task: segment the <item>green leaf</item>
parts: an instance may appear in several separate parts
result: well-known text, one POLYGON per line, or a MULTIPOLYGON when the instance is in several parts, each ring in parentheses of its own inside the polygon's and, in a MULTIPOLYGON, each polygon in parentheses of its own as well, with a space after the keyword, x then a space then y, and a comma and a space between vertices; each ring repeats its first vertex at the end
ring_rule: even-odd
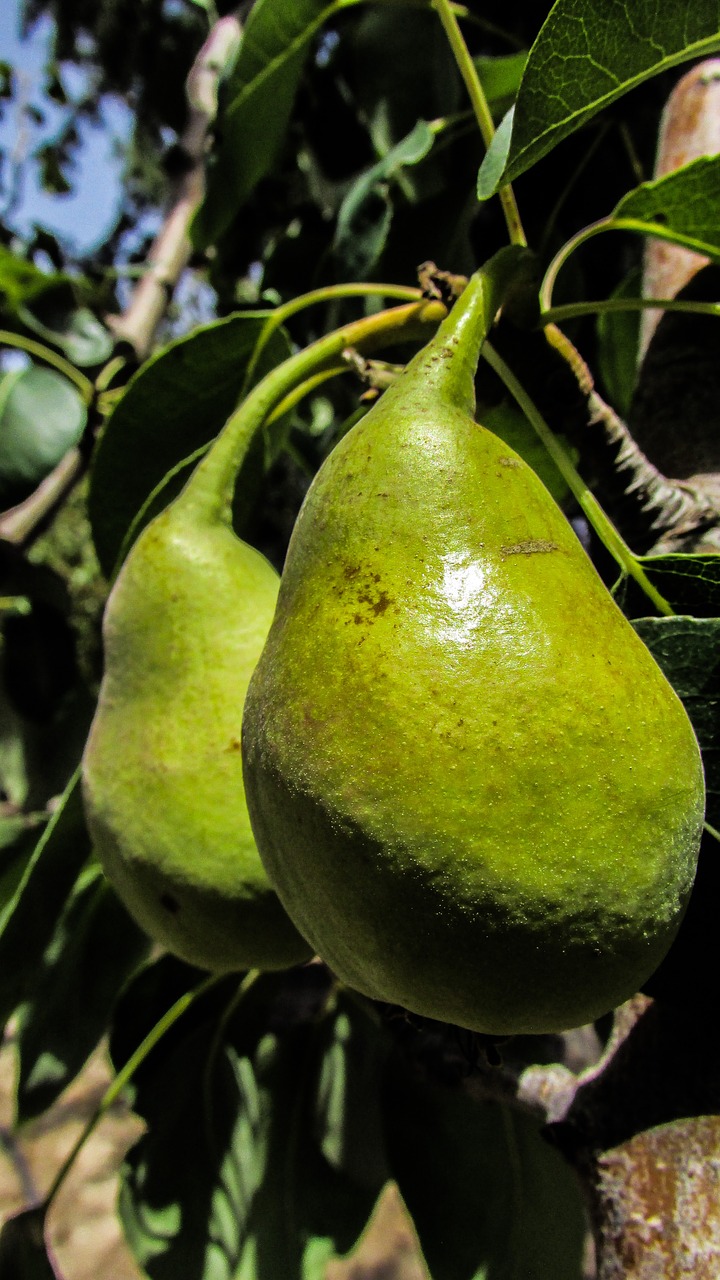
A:
POLYGON ((367 279, 385 248, 393 221, 393 205, 387 189, 377 185, 365 193, 362 201, 346 221, 346 226, 339 228, 331 249, 343 278, 367 279))
POLYGON ((33 365, 23 370, 7 374, 0 383, 0 500, 17 502, 34 489, 53 469, 71 447, 78 443, 85 428, 87 417, 86 407, 76 388, 58 372, 33 365))
POLYGON ((494 195, 502 184, 511 145, 516 103, 512 105, 503 118, 498 126, 478 172, 477 187, 477 199, 483 201, 494 195))
POLYGON ((217 240, 258 183, 272 168, 284 138, 311 40, 332 14, 358 1, 352 0, 257 0, 247 19, 237 62, 226 86, 227 106, 219 123, 221 141, 209 164, 206 199, 194 219, 192 237, 196 248, 203 248, 217 240))
POLYGON ((532 166, 554 146, 619 97, 651 77, 691 59, 706 57, 720 49, 720 6, 717 0, 675 0, 673 4, 658 5, 657 0, 606 0, 601 4, 579 4, 577 0, 556 0, 531 49, 518 94, 509 147, 506 134, 496 137, 482 164, 478 185, 478 197, 484 200, 532 166))
POLYGON ((44 1238, 46 1209, 41 1206, 20 1212, 7 1219, 0 1231, 0 1274, 7 1280, 64 1280, 52 1259, 44 1238))
POLYGON ((75 306, 65 289, 60 291, 53 289, 46 291, 41 299, 32 306, 22 305, 17 308, 17 315, 26 327, 46 341, 60 348, 73 364, 80 367, 86 367, 98 365, 107 360, 113 352, 114 340, 109 331, 88 308, 75 306))
MULTIPOLYGON (((402 6, 387 4, 368 4, 353 18, 352 39, 339 46, 340 66, 348 68, 357 111, 368 132, 375 156, 383 156, 413 129, 418 119, 439 120, 460 111, 467 105, 451 50, 429 5, 417 8, 410 15, 402 6)), ((442 170, 446 186, 448 171, 442 170)))
MULTIPOLYGON (((24 729, 25 727, 15 704, 16 692, 15 681, 11 691, 7 687, 9 682, 6 677, 0 684, 0 787, 9 803, 19 808, 23 807, 27 799, 30 786, 30 770, 27 755, 24 729)), ((0 632, 4 637, 7 625, 7 615, 2 621, 0 632)), ((3 667, 7 662, 7 648, 3 657, 3 667)))
POLYGON ((61 274, 50 275, 42 271, 31 262, 13 253, 6 246, 0 245, 0 305, 13 314, 21 304, 26 304, 31 300, 38 297, 47 290, 55 287, 60 283, 68 283, 69 278, 61 274))
MULTIPOLYGON (((616 410, 624 417, 628 414, 637 375, 637 362, 640 327, 640 311, 600 312, 597 321, 597 365, 607 395, 616 410)), ((636 298, 640 296, 641 272, 634 268, 611 294, 611 299, 636 298)))
POLYGON ((386 187, 405 166, 415 165, 429 154, 436 135, 426 121, 418 120, 411 132, 393 147, 374 165, 358 177, 346 195, 339 209, 333 246, 334 255, 342 259, 344 271, 352 278, 366 278, 382 253, 391 226, 393 209, 386 187))
POLYGON ((64 903, 91 851, 82 805, 78 771, 69 784, 59 806, 39 840, 16 891, 0 913, 0 1027, 31 992, 43 957, 63 908, 64 903))
POLYGON ((108 1027, 115 999, 126 981, 146 956, 151 943, 132 920, 97 867, 90 867, 79 879, 65 907, 33 981, 31 995, 20 1011, 17 1039, 19 1058, 19 1075, 17 1097, 18 1119, 22 1123, 47 1109, 75 1077, 108 1027))
MULTIPOLYGON (((226 984, 191 1006, 154 1049, 135 1076, 134 1108, 147 1122, 148 1132, 129 1152, 122 1174, 120 1212, 128 1243, 146 1273, 152 1277, 175 1277, 180 1270, 186 1279, 234 1274, 226 1239, 228 1219, 232 1223, 239 1212, 232 1202, 233 1191, 241 1198, 252 1195, 255 1156, 251 1118, 247 1114, 255 1077, 238 1081, 223 1042, 215 1043, 215 1026, 231 993, 226 984), (232 1141, 239 1126, 244 1125, 238 1160, 247 1181, 247 1191, 233 1186, 232 1141)), ((140 1025, 144 1023, 148 974, 142 974, 136 984, 140 1025)), ((122 1036, 122 1019, 134 1022, 133 987, 126 994, 119 1012, 122 1036)))
POLYGON ((559 1154, 542 1138, 537 1120, 498 1102, 476 1100, 461 1090, 419 1079, 397 1055, 387 1076, 384 1098, 389 1161, 393 1175, 411 1215, 433 1280, 485 1280, 515 1277, 532 1280, 580 1280, 585 1223, 579 1188, 573 1173, 559 1154))
POLYGON ((59 143, 49 142, 36 149, 35 158, 39 172, 39 179, 44 191, 51 195, 60 196, 70 195, 72 189, 72 185, 68 175, 71 171, 70 163, 66 148, 59 143))
POLYGON ((473 60, 480 79, 486 99, 495 116, 508 110, 516 98, 529 54, 525 50, 508 55, 492 57, 480 56, 473 60))
POLYGON ((699 159, 664 177, 644 183, 627 194, 616 206, 612 215, 614 219, 633 219, 644 224, 650 234, 684 245, 715 259, 720 259, 720 229, 718 225, 717 209, 720 198, 720 155, 699 159))
POLYGON ((683 703, 693 725, 701 749, 705 771, 707 795, 707 820, 715 827, 720 827, 720 661, 720 618, 673 617, 636 619, 632 624, 651 652, 683 703))
MULTIPOLYGON (((238 314, 196 329, 189 335, 173 342, 147 361, 131 380, 126 391, 109 418, 94 457, 88 505, 94 543, 103 572, 109 577, 115 566, 127 532, 142 505, 171 469, 215 438, 235 406, 244 384, 246 368, 270 311, 238 314)), ((289 354, 288 339, 279 329, 265 347, 255 374, 258 379, 289 354)), ((166 501, 175 493, 169 490, 166 501)))

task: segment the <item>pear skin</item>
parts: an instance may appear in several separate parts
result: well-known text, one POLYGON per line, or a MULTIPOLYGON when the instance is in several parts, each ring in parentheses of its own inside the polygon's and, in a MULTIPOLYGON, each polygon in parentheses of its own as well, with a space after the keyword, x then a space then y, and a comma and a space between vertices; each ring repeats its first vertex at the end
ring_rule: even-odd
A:
POLYGON ((279 578, 270 563, 216 519, 209 519, 181 498, 153 521, 134 544, 110 594, 104 618, 105 675, 83 762, 83 788, 87 819, 94 846, 106 874, 133 916, 151 937, 188 962, 209 970, 277 969, 308 959, 312 952, 288 918, 271 887, 256 849, 245 804, 241 760, 241 715, 248 680, 262 648, 274 610, 279 578))
POLYGON ((472 376, 483 335, 476 276, 436 335, 329 456, 311 486, 293 534, 273 623, 246 697, 243 742, 247 802, 260 854, 288 915, 341 980, 367 995, 427 1016, 495 1035, 556 1031, 589 1022, 632 995, 660 962, 676 933, 693 881, 704 811, 704 779, 697 741, 680 700, 609 594, 564 516, 535 474, 511 448, 474 421, 472 376))

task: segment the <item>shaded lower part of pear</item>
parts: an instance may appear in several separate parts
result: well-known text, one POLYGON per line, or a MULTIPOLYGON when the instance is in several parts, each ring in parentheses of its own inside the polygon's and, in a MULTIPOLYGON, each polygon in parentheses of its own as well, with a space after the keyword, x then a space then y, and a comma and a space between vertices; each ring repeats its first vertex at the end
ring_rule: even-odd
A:
POLYGON ((94 818, 88 822, 96 853, 110 882, 135 920, 153 940, 181 959, 200 968, 216 972, 230 972, 248 969, 277 970, 308 961, 314 952, 292 924, 275 894, 267 885, 239 882, 237 896, 227 896, 201 881, 164 872, 142 860, 129 858, 120 847, 115 835, 94 818))
MULTIPOLYGON (((677 933, 691 888, 702 817, 700 805, 674 833, 679 849, 686 851, 684 877, 673 876, 633 912, 624 911, 611 887, 599 877, 596 896, 583 900, 522 891, 523 872, 503 886, 489 876, 484 893, 474 880, 472 893, 463 894, 454 866, 458 849, 444 867, 423 868, 401 847, 371 837, 366 829, 295 789, 288 790, 273 771, 264 771, 257 763, 246 772, 246 794, 257 842, 278 894, 299 928, 341 980, 369 997, 401 1006, 417 1014, 491 1035, 554 1033, 593 1021, 631 997, 662 960, 677 933), (292 814, 293 859, 283 856, 290 835, 281 815, 292 814), (323 865, 321 850, 329 850, 335 865, 323 865)), ((518 847, 517 864, 521 869, 528 852, 518 847)))

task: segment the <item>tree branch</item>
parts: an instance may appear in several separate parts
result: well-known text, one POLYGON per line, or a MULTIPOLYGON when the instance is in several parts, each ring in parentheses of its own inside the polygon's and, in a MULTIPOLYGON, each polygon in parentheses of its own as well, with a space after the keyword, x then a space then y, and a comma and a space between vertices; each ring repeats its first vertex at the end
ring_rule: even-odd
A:
MULTIPOLYGON (((138 360, 143 360, 149 352, 158 325, 166 310, 173 291, 190 257, 191 247, 188 233, 191 219, 204 194, 204 164, 208 133, 217 113, 219 83, 235 58, 241 36, 241 25, 238 16, 228 14, 214 25, 186 80, 189 117, 179 146, 187 162, 184 172, 176 184, 164 223, 149 252, 147 272, 136 287, 124 312, 105 319, 116 338, 131 345, 138 360)), ((29 497, 16 506, 0 514, 0 539, 22 545, 43 525, 62 503, 86 469, 87 457, 81 450, 72 449, 29 497)))
POLYGON ((238 16, 228 14, 215 24, 187 78, 186 86, 190 112, 188 123, 180 141, 180 150, 186 161, 186 167, 176 184, 165 221, 148 254, 147 271, 134 291, 129 305, 121 316, 109 316, 106 321, 118 339, 130 343, 138 359, 143 360, 149 353, 157 327, 165 312, 171 295, 192 254, 189 233, 191 220, 204 195, 206 147, 209 131, 217 115, 219 84, 236 57, 241 37, 241 25, 238 16))
POLYGON ((14 544, 21 544, 45 523, 65 499, 85 470, 85 460, 79 448, 72 448, 26 500, 0 514, 0 540, 14 544))

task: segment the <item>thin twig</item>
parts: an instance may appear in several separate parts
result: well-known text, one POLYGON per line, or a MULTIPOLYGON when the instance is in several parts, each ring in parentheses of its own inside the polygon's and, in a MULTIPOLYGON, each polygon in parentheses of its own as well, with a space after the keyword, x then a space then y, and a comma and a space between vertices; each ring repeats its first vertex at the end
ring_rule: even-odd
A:
POLYGON ((72 448, 32 494, 22 502, 0 514, 0 540, 18 545, 24 543, 29 536, 42 525, 64 500, 84 472, 86 462, 79 448, 72 448))

